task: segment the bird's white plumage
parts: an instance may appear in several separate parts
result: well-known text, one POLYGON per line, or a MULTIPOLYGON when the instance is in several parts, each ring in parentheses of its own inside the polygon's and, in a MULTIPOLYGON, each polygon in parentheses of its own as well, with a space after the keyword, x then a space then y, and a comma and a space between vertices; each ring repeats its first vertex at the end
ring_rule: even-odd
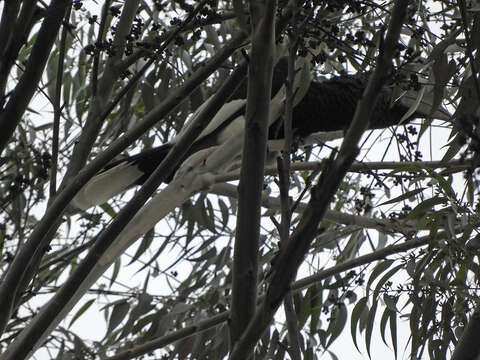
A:
POLYGON ((216 140, 218 144, 221 144, 228 140, 234 136, 237 136, 244 130, 245 126, 245 117, 242 115, 237 117, 232 121, 226 127, 220 131, 216 140))
MULTIPOLYGON (((72 205, 77 209, 85 210, 92 206, 98 205, 104 203, 114 196, 124 191, 134 184, 144 173, 138 169, 137 165, 126 161, 101 173, 90 180, 78 193, 72 201, 72 205)), ((245 104, 247 100, 234 100, 222 106, 210 122, 208 126, 199 135, 198 139, 202 139, 215 131, 236 112, 242 108, 245 104)), ((217 135, 215 141, 219 144, 240 133, 244 127, 244 116, 242 115, 237 117, 222 129, 217 135)), ((190 121, 184 129, 191 125, 200 112, 203 110, 211 99, 210 98, 196 110, 190 121)), ((186 130, 182 130, 170 143, 174 145, 186 130)))
POLYGON ((93 177, 77 194, 72 201, 72 205, 76 208, 83 210, 89 209, 89 207, 102 204, 114 196, 124 191, 137 181, 144 173, 138 169, 137 165, 128 162, 124 162, 93 177))
MULTIPOLYGON (((246 99, 241 99, 237 100, 234 100, 223 105, 210 122, 206 128, 202 131, 198 137, 198 139, 202 139, 215 131, 236 112, 242 108, 246 103, 246 99)), ((218 143, 222 142, 234 135, 238 132, 238 129, 242 130, 243 128, 244 122, 242 122, 243 116, 239 116, 222 130, 219 134, 218 143)), ((210 97, 206 102, 201 105, 195 112, 188 123, 170 143, 175 144, 183 135, 188 127, 192 125, 196 118, 212 99, 210 97)))

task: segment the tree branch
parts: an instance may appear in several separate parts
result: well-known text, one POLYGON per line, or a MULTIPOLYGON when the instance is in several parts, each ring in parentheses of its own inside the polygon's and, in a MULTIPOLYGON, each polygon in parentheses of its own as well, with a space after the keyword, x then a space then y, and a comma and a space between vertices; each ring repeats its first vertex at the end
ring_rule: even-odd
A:
POLYGON ((27 2, 23 2, 21 9, 17 17, 17 22, 12 24, 12 28, 7 31, 15 35, 7 41, 7 47, 3 49, 3 53, 0 68, 0 108, 3 108, 4 102, 6 99, 4 97, 9 75, 14 64, 22 47, 28 43, 28 38, 33 27, 36 23, 43 15, 43 10, 37 6, 35 1, 31 1, 27 2))
MULTIPOLYGON (((107 18, 109 13, 110 5, 110 0, 106 0, 102 7, 101 19, 96 41, 96 44, 101 44, 103 39, 106 34, 105 29, 107 18)), ((101 52, 99 51, 95 53, 93 61, 91 79, 92 93, 92 97, 95 98, 97 93, 98 73, 98 69, 100 60, 100 56, 101 52)), ((117 61, 117 67, 119 65, 117 61)), ((120 59, 117 60, 120 61, 120 59)))
POLYGON ((477 101, 480 101, 480 84, 479 82, 475 64, 475 59, 473 55, 473 51, 474 51, 472 42, 470 34, 468 28, 468 22, 466 12, 466 7, 465 0, 457 0, 459 6, 462 22, 467 48, 467 53, 470 60, 470 64, 472 72, 472 76, 477 97, 477 101))
MULTIPOLYGON (((0 154, 3 152, 13 134, 34 94, 42 75, 52 47, 57 35, 67 7, 71 2, 67 0, 59 0, 51 3, 41 27, 34 45, 24 72, 18 84, 10 97, 8 102, 3 110, 0 114, 0 127, 2 131, 0 138, 0 154)), ((0 321, 0 329, 3 328, 1 319, 0 321)))
MULTIPOLYGON (((78 142, 75 146, 69 166, 60 187, 64 187, 71 176, 78 173, 81 167, 83 167, 89 154, 102 124, 103 120, 98 116, 107 102, 118 76, 115 64, 122 56, 127 36, 130 31, 133 20, 135 16, 139 0, 129 0, 125 4, 113 44, 114 48, 117 52, 107 60, 103 77, 100 83, 101 89, 101 95, 93 99, 85 126, 84 126, 78 142)), ((36 268, 40 262, 42 257, 46 250, 51 237, 54 236, 56 228, 62 223, 59 220, 49 231, 50 236, 46 236, 42 243, 42 246, 37 247, 25 266, 22 272, 22 277, 16 279, 17 283, 15 287, 14 298, 19 299, 24 288, 30 281, 32 276, 34 276, 36 268)), ((59 91, 58 82, 56 91, 59 91)), ((59 108, 54 110, 58 112, 59 108)), ((58 220, 61 216, 57 216, 58 220)))
POLYGON ((52 199, 56 193, 58 157, 59 145, 59 135, 60 121, 62 109, 61 102, 61 93, 63 82, 64 63, 66 50, 66 42, 71 9, 71 4, 67 10, 61 36, 56 79, 55 96, 53 104, 54 112, 52 144, 52 152, 51 167, 49 191, 50 200, 52 199))
POLYGON ((479 358, 480 352, 480 343, 478 339, 478 335, 480 332, 480 309, 477 304, 477 307, 471 316, 469 321, 461 336, 453 353, 451 360, 475 360, 479 358))
MULTIPOLYGON (((234 250, 232 278, 232 292, 230 335, 232 347, 237 341, 255 312, 257 289, 258 265, 258 251, 260 232, 260 214, 266 150, 274 59, 275 43, 275 22, 276 0, 269 0, 265 1, 251 0, 250 5, 250 11, 252 26, 252 47, 249 67, 247 103, 242 161, 239 186, 239 201, 234 250)), ((250 358, 254 352, 245 352, 244 359, 250 358)))
MULTIPOLYGON (((281 205, 281 221, 279 229, 280 239, 280 247, 288 242, 290 233, 292 210, 291 200, 289 194, 290 182, 292 139, 293 102, 294 98, 295 63, 296 59, 298 35, 298 30, 296 26, 296 15, 298 10, 293 3, 294 9, 291 21, 291 31, 289 35, 289 43, 288 74, 286 84, 286 96, 284 122, 284 146, 281 158, 277 158, 277 164, 279 176, 280 203, 281 205)), ((299 333, 297 317, 294 307, 293 296, 290 290, 286 295, 284 301, 284 310, 287 324, 289 345, 288 352, 293 360, 301 360, 301 351, 299 341, 299 333)))
MULTIPOLYGON (((0 128, 2 128, 2 134, 0 137, 0 154, 2 153, 11 137, 35 91, 37 85, 43 73, 44 68, 65 13, 66 8, 70 2, 65 0, 60 0, 52 3, 49 9, 46 17, 39 31, 38 36, 27 64, 26 69, 19 82, 12 94, 4 110, 0 114, 0 128)), ((3 305, 0 317, 0 334, 3 332, 13 309, 13 305, 17 290, 21 277, 15 277, 11 283, 9 291, 2 293, 0 290, 0 301, 3 305)), ((28 261, 21 264, 21 273, 23 274, 28 261)), ((31 253, 32 254, 36 251, 36 247, 31 253)), ((5 281, 6 277, 4 277, 2 285, 5 281)))
MULTIPOLYGON (((416 226, 415 222, 411 222, 393 221, 389 219, 382 219, 365 216, 348 214, 337 211, 328 210, 325 214, 324 219, 335 223, 347 226, 357 226, 362 228, 373 229, 386 233, 403 233, 428 229, 428 225, 421 227, 416 226)), ((212 194, 221 195, 233 198, 238 198, 238 191, 236 186, 223 183, 212 185, 208 192, 212 194)), ((269 209, 281 210, 281 201, 280 199, 263 195, 262 198, 262 206, 269 209)), ((308 204, 301 203, 295 208, 295 212, 302 213, 306 210, 308 204)))
POLYGON ((101 115, 109 102, 113 89, 119 78, 119 73, 118 64, 123 55, 127 37, 131 30, 131 26, 135 17, 139 4, 140 0, 126 0, 125 2, 112 45, 114 54, 109 57, 105 64, 103 74, 98 84, 98 91, 91 101, 86 121, 82 128, 81 134, 74 148, 69 165, 60 187, 66 186, 67 182, 83 168, 86 162, 100 130, 103 124, 103 119, 101 115))
POLYGON ((10 1, 5 1, 0 22, 0 55, 1 53, 0 62, 0 70, 3 66, 4 62, 5 52, 8 48, 9 43, 11 39, 14 34, 11 30, 14 26, 20 6, 21 0, 12 0, 10 1))

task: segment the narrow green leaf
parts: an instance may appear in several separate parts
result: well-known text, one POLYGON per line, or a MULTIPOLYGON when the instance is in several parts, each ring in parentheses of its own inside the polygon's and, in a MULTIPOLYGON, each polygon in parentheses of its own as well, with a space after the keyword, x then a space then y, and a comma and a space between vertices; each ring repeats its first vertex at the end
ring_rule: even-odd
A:
POLYGON ((404 200, 409 199, 414 196, 424 191, 426 189, 424 188, 420 188, 405 193, 395 198, 382 203, 376 206, 380 206, 389 204, 393 204, 404 200))
POLYGON ((437 173, 433 170, 427 167, 425 167, 425 169, 429 174, 432 178, 436 179, 446 195, 454 199, 456 198, 456 194, 451 185, 443 176, 437 173))
POLYGON ((416 265, 415 260, 415 259, 411 258, 413 259, 409 259, 407 263, 406 270, 408 274, 412 278, 414 278, 415 274, 416 265))
POLYGON ((158 315, 156 314, 149 314, 143 317, 142 317, 136 322, 131 331, 132 334, 136 334, 141 331, 144 327, 152 323, 158 315))
POLYGON ((71 97, 72 81, 72 77, 70 73, 68 72, 67 71, 64 75, 63 82, 63 103, 64 101, 66 107, 68 107, 68 105, 70 102, 71 97))
POLYGON ((205 227, 211 231, 212 232, 216 233, 215 222, 215 213, 211 201, 207 198, 205 202, 205 207, 202 212, 205 224, 205 227))
POLYGON ((152 306, 153 296, 147 293, 141 293, 138 298, 138 302, 133 308, 125 325, 123 326, 121 334, 118 339, 122 338, 128 335, 132 331, 134 324, 140 317, 154 308, 154 304, 152 306))
POLYGON ((328 342, 326 347, 328 348, 339 336, 343 330, 345 326, 347 319, 347 309, 344 303, 341 303, 336 306, 334 313, 331 315, 335 318, 330 322, 327 332, 331 334, 328 342))
MULTIPOLYGON (((425 85, 417 92, 417 96, 414 102, 407 112, 406 112, 400 120, 399 123, 400 124, 404 123, 404 121, 411 117, 417 110, 424 96, 426 89, 425 85)), ((403 96, 408 96, 408 92, 403 96)))
POLYGON ((100 206, 104 212, 108 214, 111 218, 115 218, 117 214, 115 210, 114 210, 112 206, 107 203, 103 203, 105 204, 101 204, 100 206))
POLYGON ((395 174, 405 172, 422 174, 423 173, 423 169, 421 166, 415 165, 405 165, 407 166, 402 166, 394 169, 392 170, 387 174, 384 176, 388 176, 387 177, 395 175, 395 174))
POLYGON ((414 219, 418 219, 424 216, 426 212, 431 211, 432 211, 435 205, 444 204, 448 202, 448 199, 447 199, 443 197, 436 196, 429 199, 427 199, 423 201, 419 204, 406 216, 404 220, 414 219))
POLYGON ((430 323, 431 323, 435 320, 436 314, 436 307, 437 303, 434 297, 433 296, 429 296, 423 303, 423 309, 421 317, 421 331, 422 337, 427 332, 430 327, 430 323))
POLYGON ((156 252, 147 263, 146 263, 136 272, 138 273, 142 271, 144 269, 150 266, 160 255, 169 243, 171 238, 171 236, 170 235, 165 238, 161 245, 156 252))
POLYGON ((397 359, 398 348, 397 337, 397 312, 392 312, 389 317, 390 321, 389 323, 390 325, 390 329, 392 344, 395 356, 395 360, 397 359))
POLYGON ((154 229, 150 229, 143 237, 142 240, 135 253, 128 265, 129 265, 138 260, 141 255, 148 249, 150 248, 151 244, 154 239, 154 233, 155 235, 154 229))
POLYGON ((377 277, 391 266, 394 262, 394 260, 388 259, 385 260, 377 264, 371 273, 369 279, 367 283, 367 296, 368 298, 368 293, 372 285, 372 284, 377 277))
POLYGON ((50 57, 47 63, 46 70, 48 80, 47 89, 48 95, 52 100, 55 96, 55 91, 57 78, 56 77, 57 73, 59 56, 58 55, 58 49, 54 49, 51 53, 50 57))
POLYGON ((90 299, 79 309, 73 317, 68 326, 69 329, 75 321, 92 305, 95 300, 96 299, 90 299))
POLYGON ((420 310, 419 305, 415 306, 415 302, 409 317, 409 322, 411 334, 411 350, 412 354, 416 353, 419 346, 419 330, 420 314, 420 310))
POLYGON ((224 201, 220 198, 218 198, 218 204, 221 212, 222 218, 222 229, 226 229, 225 228, 228 223, 229 217, 229 210, 227 206, 224 201))
POLYGON ((373 330, 375 317, 378 303, 379 302, 375 301, 370 309, 368 316, 365 338, 367 351, 369 358, 371 358, 370 350, 372 334, 373 334, 373 330))
POLYGON ((380 332, 382 340, 384 343, 384 344, 388 346, 387 342, 386 341, 385 334, 387 323, 389 319, 391 310, 390 310, 387 308, 386 307, 382 315, 380 325, 380 332))
POLYGON ((130 304, 126 301, 122 300, 122 301, 115 304, 110 317, 108 327, 106 334, 107 335, 111 333, 114 329, 116 329, 125 318, 129 310, 130 306, 130 304))
POLYGON ((329 350, 327 350, 327 351, 330 356, 332 360, 338 360, 338 358, 334 353, 329 350))
POLYGON ((303 328, 307 320, 311 315, 312 311, 311 306, 310 295, 309 290, 307 290, 307 294, 303 298, 301 302, 300 311, 298 315, 298 321, 297 319, 299 329, 303 328))
POLYGON ((110 278, 110 279, 109 287, 113 287, 112 286, 116 280, 117 277, 119 273, 121 266, 121 258, 117 258, 114 263, 114 265, 112 275, 110 278))
POLYGON ((463 146, 462 142, 459 139, 460 134, 456 134, 454 138, 447 144, 448 148, 443 157, 441 161, 443 162, 447 162, 451 160, 459 153, 463 146))
POLYGON ((323 301, 322 290, 319 285, 314 285, 308 289, 311 290, 310 297, 312 312, 311 310, 310 325, 310 330, 313 334, 317 331, 321 313, 323 301))
POLYGON ((381 278, 379 280, 376 285, 373 295, 373 298, 376 299, 379 295, 379 293, 384 284, 399 270, 404 268, 403 264, 399 264, 390 270, 381 278))
POLYGON ((216 248, 213 247, 200 256, 196 258, 194 258, 190 257, 186 259, 190 261, 199 262, 205 260, 210 259, 216 255, 217 253, 217 252, 216 248))
POLYGON ((387 294, 385 294, 383 298, 384 301, 387 307, 388 308, 392 311, 394 312, 398 312, 398 309, 396 308, 396 304, 398 300, 398 297, 391 296, 387 294))
POLYGON ((357 331, 357 326, 361 318, 362 314, 366 311, 368 311, 368 307, 367 304, 368 298, 364 297, 359 300, 358 301, 353 310, 351 314, 351 327, 350 327, 352 339, 355 346, 359 352, 361 352, 360 351, 357 344, 356 335, 357 331))
POLYGON ((86 357, 84 355, 88 352, 89 348, 81 338, 75 334, 71 334, 73 335, 74 353, 76 359, 82 359, 86 357))

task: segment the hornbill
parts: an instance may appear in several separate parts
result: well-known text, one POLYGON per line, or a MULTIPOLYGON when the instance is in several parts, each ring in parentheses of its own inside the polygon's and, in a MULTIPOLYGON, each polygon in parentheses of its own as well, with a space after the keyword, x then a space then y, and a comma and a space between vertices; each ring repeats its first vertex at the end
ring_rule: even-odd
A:
MULTIPOLYGON (((337 76, 324 81, 311 81, 307 92, 293 109, 292 120, 293 135, 297 138, 304 138, 316 132, 346 130, 352 121, 357 103, 361 97, 369 77, 363 74, 337 76)), ((136 185, 141 185, 162 161, 179 137, 178 136, 168 143, 111 163, 82 188, 72 201, 72 206, 83 211, 92 206, 102 204, 112 197, 136 185)), ((432 113, 430 100, 423 98, 421 102, 416 101, 417 92, 410 90, 402 97, 392 103, 393 86, 385 86, 382 90, 369 123, 369 129, 377 129, 399 124, 406 113, 415 104, 417 110, 405 121, 410 121, 415 118, 432 118, 442 120, 449 120, 449 113, 441 107, 432 113)), ((221 144, 239 132, 243 126, 246 103, 246 86, 241 85, 232 95, 229 100, 217 113, 192 145, 184 159, 200 150, 221 144)), ((272 97, 277 93, 285 82, 287 71, 287 58, 282 58, 274 68, 272 86, 272 97)), ((280 117, 269 126, 269 140, 283 139, 283 119, 280 117)))

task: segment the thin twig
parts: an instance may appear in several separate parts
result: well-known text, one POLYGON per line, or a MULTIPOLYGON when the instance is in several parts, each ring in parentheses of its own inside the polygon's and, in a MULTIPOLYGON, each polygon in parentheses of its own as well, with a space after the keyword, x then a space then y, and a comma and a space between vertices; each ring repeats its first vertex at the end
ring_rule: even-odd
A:
MULTIPOLYGON (((95 46, 99 46, 99 48, 105 34, 105 27, 111 0, 105 0, 104 4, 102 8, 101 20, 95 44, 95 46)), ((95 54, 93 61, 92 74, 91 80, 92 82, 91 87, 92 85, 92 97, 95 97, 97 93, 98 69, 100 59, 101 51, 98 50, 95 54)))
POLYGON ((122 59, 124 51, 134 18, 138 9, 140 0, 125 0, 112 44, 113 54, 106 60, 102 76, 98 83, 97 95, 90 101, 87 118, 85 122, 82 126, 82 131, 76 142, 68 164, 68 167, 59 188, 63 188, 85 165, 97 138, 103 124, 103 119, 99 116, 104 110, 107 105, 115 86, 118 81, 120 72, 117 64, 122 59))
MULTIPOLYGON (((446 175, 460 172, 471 169, 476 169, 478 166, 467 160, 453 160, 451 161, 420 161, 398 162, 354 162, 350 167, 348 171, 350 172, 363 173, 370 173, 375 170, 392 170, 411 167, 411 166, 420 168, 445 169, 438 173, 441 175, 446 175)), ((293 162, 291 165, 291 171, 314 171, 309 178, 314 179, 317 174, 322 168, 324 165, 324 161, 312 161, 310 162, 293 162)), ((215 180, 216 183, 226 182, 236 180, 239 178, 239 170, 235 170, 227 173, 216 175, 215 180)), ((274 175, 278 174, 278 167, 269 166, 265 168, 265 175, 274 175)), ((298 201, 300 201, 303 196, 301 194, 298 201)))
MULTIPOLYGON (((355 215, 344 213, 338 211, 328 210, 325 215, 324 219, 340 225, 351 226, 355 226, 366 229, 374 229, 383 233, 387 233, 391 234, 398 233, 402 234, 422 230, 428 229, 430 225, 419 224, 415 221, 407 221, 375 218, 367 216, 355 215)), ((236 199, 238 198, 238 191, 236 186, 226 183, 213 185, 208 193, 225 196, 236 199)), ((281 210, 281 204, 280 199, 264 195, 262 198, 262 206, 268 209, 277 210, 281 210)), ((307 207, 306 203, 301 203, 293 210, 298 213, 304 213, 307 207)), ((276 227, 280 225, 277 221, 276 227)), ((273 222, 274 217, 271 217, 273 222)))
MULTIPOLYGON (((0 137, 0 154, 2 153, 9 142, 27 107, 34 94, 42 75, 52 47, 62 22, 67 7, 71 2, 67 0, 59 0, 52 3, 48 9, 46 17, 42 24, 33 47, 26 66, 25 71, 21 77, 19 82, 11 94, 7 103, 4 109, 0 115, 0 127, 2 130, 0 137)), ((3 327, 0 323, 0 329, 3 327)))
MULTIPOLYGON (((100 121, 104 121, 113 110, 115 107, 128 92, 142 77, 148 69, 158 57, 152 56, 133 77, 129 81, 119 92, 115 98, 111 101, 100 116, 100 121)), ((165 50, 177 36, 181 33, 185 26, 191 22, 206 4, 209 0, 202 0, 198 5, 179 26, 175 28, 175 30, 169 33, 162 45, 158 50, 158 54, 162 54, 165 50)), ((128 65, 124 63, 121 67, 128 65)))
POLYGON ((473 48, 471 39, 468 28, 468 22, 466 12, 466 5, 464 0, 458 0, 462 21, 464 29, 465 36, 467 47, 467 52, 470 60, 470 64, 472 71, 472 76, 474 81, 474 85, 476 90, 477 98, 480 102, 480 84, 478 78, 475 64, 475 60, 473 56, 473 48))
MULTIPOLYGON (((7 145, 30 101, 40 80, 50 52, 65 14, 66 8, 70 2, 66 0, 60 0, 52 3, 48 10, 48 14, 40 29, 24 73, 12 94, 4 110, 0 115, 0 128, 2 128, 2 134, 0 138, 0 155, 7 145)), ((11 313, 13 304, 21 277, 16 277, 11 285, 11 289, 7 292, 0 292, 0 302, 3 302, 2 311, 0 317, 0 333, 3 333, 11 313)), ((25 266, 29 261, 21 263, 22 269, 21 273, 25 272, 25 266)))
POLYGON ((59 132, 61 113, 62 110, 61 105, 61 93, 63 82, 64 63, 66 50, 66 44, 71 8, 71 4, 67 10, 61 36, 59 51, 57 74, 56 78, 55 97, 53 100, 54 113, 52 143, 52 151, 49 194, 51 200, 56 192, 56 183, 58 162, 59 140, 59 132))
MULTIPOLYGON (((286 96, 284 126, 284 148, 282 154, 282 158, 278 160, 281 208, 280 241, 281 246, 287 243, 290 235, 290 230, 292 213, 290 195, 289 197, 290 181, 290 170, 292 143, 293 136, 292 131, 294 91, 295 69, 296 56, 298 44, 298 30, 296 22, 296 16, 298 12, 297 6, 293 3, 292 8, 291 28, 289 34, 289 44, 288 71, 286 85, 286 96)), ((293 296, 290 290, 286 295, 284 301, 284 308, 288 332, 288 337, 289 345, 288 352, 293 360, 301 360, 301 351, 299 341, 299 333, 297 316, 294 307, 293 296)))

